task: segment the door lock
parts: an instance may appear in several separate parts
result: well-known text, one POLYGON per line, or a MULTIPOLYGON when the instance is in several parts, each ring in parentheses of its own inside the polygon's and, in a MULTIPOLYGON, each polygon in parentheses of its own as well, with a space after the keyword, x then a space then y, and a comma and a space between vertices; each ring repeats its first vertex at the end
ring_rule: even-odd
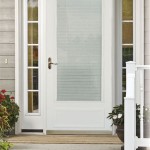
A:
POLYGON ((48 69, 51 69, 52 67, 52 65, 58 65, 58 63, 53 63, 51 57, 49 57, 48 60, 48 69))

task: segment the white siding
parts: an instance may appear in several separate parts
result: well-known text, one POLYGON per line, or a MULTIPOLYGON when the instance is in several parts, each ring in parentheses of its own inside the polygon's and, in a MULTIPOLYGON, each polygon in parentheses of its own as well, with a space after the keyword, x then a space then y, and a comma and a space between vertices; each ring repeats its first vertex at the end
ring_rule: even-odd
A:
POLYGON ((4 32, 5 30, 5 32, 10 31, 14 32, 15 31, 14 27, 15 29, 15 21, 13 20, 0 20, 0 32, 4 32))
POLYGON ((0 0, 0 8, 15 8, 15 4, 14 0, 0 0))
POLYGON ((10 91, 14 92, 15 86, 15 0, 0 0, 0 89, 7 89, 5 90, 10 91), (7 63, 4 62, 7 60, 7 63))
MULTIPOLYGON (((145 0, 145 46, 144 44, 145 48, 145 65, 150 65, 150 0, 145 0)), ((145 71, 145 105, 148 107, 150 107, 150 71, 145 71)), ((150 126, 149 128, 150 124, 148 123, 146 124, 145 125, 145 137, 150 137, 150 126)), ((149 150, 149 148, 146 149, 149 150)))

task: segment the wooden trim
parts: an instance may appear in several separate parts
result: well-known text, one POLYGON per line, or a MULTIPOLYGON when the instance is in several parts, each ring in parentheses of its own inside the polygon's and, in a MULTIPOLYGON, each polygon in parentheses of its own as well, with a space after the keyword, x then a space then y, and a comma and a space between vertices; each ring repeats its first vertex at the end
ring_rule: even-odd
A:
POLYGON ((144 0, 133 0, 134 4, 133 2, 133 41, 134 57, 134 61, 136 61, 136 64, 139 65, 144 65, 144 0))
POLYGON ((116 65, 115 70, 115 98, 114 105, 119 104, 123 103, 122 102, 122 0, 116 0, 116 14, 115 12, 116 18, 116 26, 115 27, 116 31, 115 30, 116 37, 115 35, 116 41, 115 41, 116 43, 116 48, 114 56, 115 58, 115 67, 116 65))
MULTIPOLYGON (((133 57, 134 55, 133 61, 135 61, 137 65, 144 65, 144 0, 133 0, 133 54, 134 52, 133 57)), ((140 103, 140 92, 139 94, 140 88, 143 88, 144 90, 144 72, 142 76, 141 74, 140 80, 138 80, 139 78, 138 74, 136 80, 136 86, 137 84, 135 91, 136 89, 136 97, 137 101, 135 102, 140 103)))
MULTIPOLYGON (((20 40, 21 38, 20 33, 21 35, 20 30, 21 22, 19 13, 20 14, 21 14, 20 12, 20 8, 21 10, 19 3, 20 5, 19 1, 21 0, 15 0, 15 101, 21 108, 20 101, 22 99, 20 95, 21 95, 20 92, 21 92, 20 85, 21 87, 20 76, 21 76, 20 71, 21 71, 20 68, 20 58, 21 60, 20 56, 21 40, 20 40)), ((19 120, 16 124, 15 129, 15 134, 17 134, 21 133, 21 127, 20 125, 21 121, 20 122, 21 115, 19 116, 19 120)))

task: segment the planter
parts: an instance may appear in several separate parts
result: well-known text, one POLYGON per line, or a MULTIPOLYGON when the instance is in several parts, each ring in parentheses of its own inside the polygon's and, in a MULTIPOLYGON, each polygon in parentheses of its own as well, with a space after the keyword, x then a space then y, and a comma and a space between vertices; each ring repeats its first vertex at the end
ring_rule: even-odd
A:
MULTIPOLYGON (((117 126, 116 132, 119 138, 123 143, 124 141, 124 126, 117 126)), ((137 126, 136 135, 138 137, 140 137, 140 126, 137 126)))
MULTIPOLYGON (((118 137, 124 144, 124 126, 117 126, 116 132, 118 136, 118 137)), ((138 137, 140 137, 140 126, 137 126, 136 135, 138 137)), ((121 150, 124 150, 124 146, 123 147, 122 145, 121 150)), ((142 148, 138 148, 137 150, 142 150, 142 148)))
POLYGON ((117 126, 116 132, 118 136, 119 139, 123 142, 124 142, 124 126, 117 126))

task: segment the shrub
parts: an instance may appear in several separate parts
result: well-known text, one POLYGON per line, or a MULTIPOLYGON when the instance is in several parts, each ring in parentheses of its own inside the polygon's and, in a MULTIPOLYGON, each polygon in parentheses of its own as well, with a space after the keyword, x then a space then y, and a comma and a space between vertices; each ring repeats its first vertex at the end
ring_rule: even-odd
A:
POLYGON ((4 107, 4 106, 0 104, 0 137, 2 140, 5 131, 7 131, 10 127, 8 121, 9 123, 8 117, 9 115, 7 111, 6 107, 4 107))
MULTIPOLYGON (((110 113, 109 114, 107 118, 111 119, 112 121, 112 125, 120 126, 124 126, 124 104, 119 104, 121 105, 117 105, 114 107, 113 108, 112 112, 110 113)), ((140 105, 137 105, 136 103, 136 125, 140 125, 140 105)))
POLYGON ((6 95, 6 90, 1 90, 0 93, 0 104, 6 107, 7 108, 8 116, 8 122, 10 126, 10 128, 13 128, 15 124, 18 120, 19 116, 19 106, 15 103, 14 99, 15 98, 11 96, 7 94, 6 95))
POLYGON ((2 140, 0 142, 0 150, 10 150, 8 149, 12 147, 14 145, 6 141, 2 140))

